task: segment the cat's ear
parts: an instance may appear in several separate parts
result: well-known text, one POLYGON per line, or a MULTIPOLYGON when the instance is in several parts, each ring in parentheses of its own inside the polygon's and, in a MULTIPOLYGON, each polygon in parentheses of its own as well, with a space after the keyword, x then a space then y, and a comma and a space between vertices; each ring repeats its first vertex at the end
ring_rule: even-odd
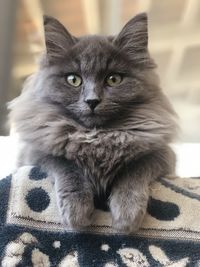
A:
POLYGON ((73 46, 76 42, 76 40, 66 29, 58 20, 50 16, 46 16, 42 17, 44 18, 44 25, 45 41, 46 47, 47 57, 50 62, 54 62, 57 60, 61 59, 66 51, 73 46))
POLYGON ((115 38, 113 42, 120 50, 124 50, 124 52, 128 54, 129 58, 137 62, 138 60, 138 63, 143 61, 147 58, 148 52, 148 27, 147 14, 145 13, 140 13, 133 18, 125 25, 121 31, 115 38))

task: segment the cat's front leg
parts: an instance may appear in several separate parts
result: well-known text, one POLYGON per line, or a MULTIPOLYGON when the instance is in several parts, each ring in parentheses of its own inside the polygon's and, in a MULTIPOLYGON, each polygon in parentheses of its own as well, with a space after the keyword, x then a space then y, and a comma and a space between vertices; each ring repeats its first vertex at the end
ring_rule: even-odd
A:
POLYGON ((90 225, 91 221, 91 216, 93 212, 94 208, 93 193, 88 183, 83 174, 82 170, 77 166, 75 162, 67 160, 63 158, 59 157, 52 157, 47 159, 43 165, 50 173, 54 178, 55 191, 57 202, 58 208, 60 212, 62 221, 64 225, 69 226, 73 228, 79 228, 84 227, 90 225))
POLYGON ((153 152, 136 161, 129 164, 124 168, 123 168, 114 182, 111 193, 109 202, 111 213, 112 213, 113 227, 122 231, 127 232, 133 232, 139 229, 143 220, 146 211, 149 195, 149 183, 160 176, 175 172, 174 171, 175 159, 173 152, 168 148, 159 151, 153 152))
POLYGON ((112 215, 112 224, 113 228, 117 229, 124 232, 133 232, 137 231, 141 224, 145 215, 149 196, 148 181, 140 181, 136 174, 131 172, 123 175, 119 181, 113 186, 109 201, 109 204, 112 215))
POLYGON ((94 208, 93 199, 93 195, 92 191, 89 186, 85 180, 81 171, 73 162, 68 161, 67 166, 64 170, 63 173, 55 177, 55 187, 58 206, 60 211, 62 220, 65 226, 69 226, 75 228, 83 227, 87 226, 91 224, 91 216, 93 212, 94 208))

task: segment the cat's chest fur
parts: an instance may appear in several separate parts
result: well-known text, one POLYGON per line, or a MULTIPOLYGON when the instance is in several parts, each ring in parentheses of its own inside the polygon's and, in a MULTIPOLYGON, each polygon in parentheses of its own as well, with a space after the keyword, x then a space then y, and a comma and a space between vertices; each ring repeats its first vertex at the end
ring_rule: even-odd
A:
POLYGON ((66 157, 74 159, 79 166, 83 169, 84 173, 94 184, 98 184, 102 187, 111 182, 114 177, 123 164, 131 158, 131 154, 133 148, 131 145, 133 138, 131 135, 126 132, 111 131, 113 132, 92 132, 85 134, 78 132, 70 136, 70 140, 66 149, 66 157))

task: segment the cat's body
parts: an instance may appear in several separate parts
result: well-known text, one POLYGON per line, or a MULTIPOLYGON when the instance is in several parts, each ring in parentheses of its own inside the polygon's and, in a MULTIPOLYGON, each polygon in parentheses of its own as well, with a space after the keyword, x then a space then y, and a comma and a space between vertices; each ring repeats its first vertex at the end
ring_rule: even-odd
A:
POLYGON ((15 123, 15 127, 24 145, 19 159, 20 165, 27 164, 39 164, 51 172, 55 180, 55 187, 58 204, 64 222, 74 227, 88 225, 94 208, 93 203, 94 195, 110 190, 109 203, 113 218, 113 226, 122 230, 133 231, 139 227, 145 213, 148 199, 148 187, 150 182, 162 175, 168 174, 174 171, 175 157, 168 145, 172 140, 176 131, 175 114, 165 96, 160 90, 157 78, 153 71, 154 65, 148 53, 147 46, 147 19, 145 14, 140 14, 128 23, 117 37, 107 37, 93 36, 77 38, 71 36, 57 20, 50 18, 46 19, 45 27, 47 55, 42 64, 40 70, 29 79, 21 96, 11 103, 11 120, 15 123), (66 75, 71 80, 67 82, 63 79, 66 75), (81 82, 78 86, 74 86, 81 78, 81 82), (78 76, 73 76, 74 72, 78 76))

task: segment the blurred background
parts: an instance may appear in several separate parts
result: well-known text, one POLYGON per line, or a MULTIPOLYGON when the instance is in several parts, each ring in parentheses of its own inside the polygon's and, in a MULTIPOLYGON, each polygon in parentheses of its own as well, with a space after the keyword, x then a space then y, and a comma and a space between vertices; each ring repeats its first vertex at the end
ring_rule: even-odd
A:
POLYGON ((68 29, 72 33, 78 36, 86 34, 116 34, 126 22, 137 13, 144 11, 148 12, 149 20, 149 49, 158 66, 157 70, 160 76, 162 88, 169 97, 175 108, 180 118, 180 122, 182 130, 180 140, 184 142, 200 142, 200 0, 169 0, 165 1, 157 0, 17 0, 0 0, 0 135, 5 135, 10 133, 4 124, 7 112, 5 103, 20 94, 23 82, 26 77, 37 70, 37 64, 40 53, 44 50, 44 42, 42 20, 42 14, 52 15, 61 21, 68 29))

